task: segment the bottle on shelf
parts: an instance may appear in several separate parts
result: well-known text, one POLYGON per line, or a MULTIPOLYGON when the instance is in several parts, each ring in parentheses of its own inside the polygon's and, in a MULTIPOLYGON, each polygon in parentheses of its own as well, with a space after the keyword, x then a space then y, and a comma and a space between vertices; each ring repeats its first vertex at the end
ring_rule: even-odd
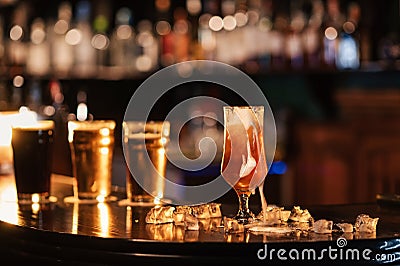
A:
POLYGON ((8 89, 5 81, 0 81, 0 111, 5 111, 9 109, 9 94, 8 89))
POLYGON ((322 48, 321 39, 323 32, 321 32, 322 23, 324 18, 324 11, 325 13, 323 2, 319 0, 312 1, 311 12, 309 16, 307 25, 303 32, 303 43, 305 55, 305 64, 307 68, 311 69, 315 69, 321 66, 321 62, 322 58, 321 53, 322 48))
POLYGON ((296 70, 304 68, 304 58, 303 53, 304 49, 302 39, 302 32, 304 28, 305 24, 305 16, 301 9, 298 7, 291 12, 290 23, 288 33, 286 37, 286 56, 289 60, 290 68, 296 70))
POLYGON ((16 75, 13 79, 12 84, 13 82, 11 97, 11 101, 10 106, 12 110, 18 110, 23 104, 23 91, 22 87, 24 86, 24 80, 23 76, 19 75, 16 75))
POLYGON ((115 16, 115 26, 113 32, 111 36, 110 47, 110 63, 112 71, 116 77, 127 76, 131 76, 135 74, 136 70, 135 64, 136 56, 137 49, 135 41, 135 30, 132 25, 133 21, 132 12, 129 8, 125 7, 121 7, 117 12, 115 16))
POLYGON ((138 22, 137 28, 136 43, 138 47, 138 55, 135 61, 136 69, 140 72, 144 73, 149 72, 156 69, 158 65, 159 51, 159 45, 153 31, 153 23, 149 20, 142 20, 138 22))
POLYGON ((4 20, 3 16, 0 16, 0 67, 3 69, 6 63, 5 56, 5 49, 6 51, 4 36, 4 20))
POLYGON ((156 31, 159 36, 160 54, 160 65, 163 67, 173 64, 175 62, 174 55, 174 35, 171 28, 171 24, 166 20, 159 20, 156 24, 156 31))
POLYGON ((26 106, 31 110, 37 113, 40 113, 42 108, 42 91, 38 80, 36 79, 32 79, 30 83, 29 88, 28 95, 26 101, 26 106))
POLYGON ((27 57, 26 62, 26 70, 28 74, 35 76, 43 76, 49 73, 50 67, 50 45, 47 39, 46 34, 46 28, 44 20, 40 18, 36 18, 31 25, 30 40, 28 47, 27 57))
POLYGON ((348 12, 347 21, 343 23, 341 32, 339 37, 337 51, 336 64, 337 68, 341 70, 348 69, 358 69, 360 65, 360 53, 359 40, 357 28, 360 16, 360 6, 354 2, 349 4, 348 8, 348 12))
POLYGON ((173 27, 174 41, 174 56, 175 62, 182 62, 190 59, 189 52, 190 54, 190 31, 191 26, 187 18, 187 13, 185 9, 181 8, 174 9, 174 23, 173 27))
POLYGON ((74 53, 73 46, 66 42, 66 35, 69 30, 71 26, 72 12, 72 8, 69 2, 65 1, 60 4, 58 8, 58 18, 57 20, 49 31, 50 38, 51 42, 51 64, 53 68, 53 73, 60 78, 64 77, 68 77, 72 69, 74 62, 74 53))
POLYGON ((27 43, 26 44, 28 32, 27 28, 28 10, 29 8, 27 2, 20 2, 16 7, 13 13, 11 24, 8 36, 9 36, 8 40, 6 44, 7 60, 8 65, 11 67, 11 72, 21 72, 26 65, 27 43))
POLYGON ((110 40, 108 36, 108 32, 110 24, 110 20, 111 14, 110 15, 111 8, 107 1, 96 1, 95 10, 95 15, 93 23, 93 36, 91 40, 91 43, 94 49, 95 47, 96 61, 96 66, 98 73, 102 77, 109 73, 108 69, 109 63, 109 50, 110 40))
POLYGON ((92 41, 93 35, 92 27, 90 23, 91 5, 89 1, 85 0, 81 0, 76 4, 75 23, 76 23, 75 28, 72 28, 67 34, 66 38, 68 43, 74 46, 74 75, 78 77, 91 77, 95 76, 96 72, 96 55, 95 50, 92 45, 92 41))

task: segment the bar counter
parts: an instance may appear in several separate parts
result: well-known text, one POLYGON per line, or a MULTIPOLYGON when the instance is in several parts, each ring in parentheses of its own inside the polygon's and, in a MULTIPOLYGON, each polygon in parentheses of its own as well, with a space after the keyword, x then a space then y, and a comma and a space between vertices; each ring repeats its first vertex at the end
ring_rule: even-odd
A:
MULTIPOLYGON (((145 223, 145 217, 151 207, 129 207, 117 205, 119 201, 125 197, 124 192, 116 187, 113 194, 118 200, 106 203, 88 204, 64 203, 64 197, 72 195, 72 177, 52 175, 52 193, 58 201, 38 206, 30 205, 22 205, 6 200, 13 196, 14 177, 10 175, 0 177, 0 258, 17 263, 47 263, 44 265, 117 265, 139 263, 160 265, 167 264, 183 265, 202 264, 222 265, 281 264, 300 263, 319 264, 400 264, 400 207, 382 207, 376 203, 345 205, 337 205, 307 206, 314 219, 328 219, 335 223, 340 222, 354 223, 357 215, 363 213, 379 218, 376 234, 365 234, 347 233, 317 234, 313 232, 282 234, 253 233, 249 232, 233 234, 226 234, 222 225, 222 218, 207 219, 200 221, 200 231, 189 231, 172 223, 157 225, 145 223), (357 248, 358 257, 347 250, 354 252, 357 248), (308 254, 310 250, 315 251, 315 256, 308 254), (307 256, 302 258, 306 250, 307 256)), ((221 204, 222 216, 232 216, 236 211, 237 206, 233 204, 221 204)))

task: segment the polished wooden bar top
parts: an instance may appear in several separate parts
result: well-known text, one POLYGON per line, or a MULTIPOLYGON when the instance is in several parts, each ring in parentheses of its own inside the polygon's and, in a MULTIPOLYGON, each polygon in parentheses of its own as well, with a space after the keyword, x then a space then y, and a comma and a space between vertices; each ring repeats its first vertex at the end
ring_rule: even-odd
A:
MULTIPOLYGON (((347 233, 317 234, 313 232, 294 232, 287 234, 258 234, 249 232, 232 234, 223 233, 222 218, 200 219, 200 230, 196 231, 185 230, 182 226, 176 226, 172 223, 155 225, 145 223, 145 216, 152 207, 121 206, 117 203, 126 196, 117 187, 113 195, 117 197, 115 201, 104 203, 85 204, 65 203, 63 199, 72 195, 72 177, 52 175, 52 194, 57 198, 56 202, 41 205, 35 204, 21 205, 15 202, 15 185, 13 176, 0 176, 0 253, 20 262, 31 261, 47 263, 64 263, 68 265, 72 263, 96 265, 121 264, 135 261, 158 264, 163 263, 179 264, 183 262, 191 262, 219 264, 267 263, 269 259, 275 264, 288 263, 288 260, 280 260, 275 253, 263 258, 264 250, 273 250, 286 249, 286 254, 293 249, 303 250, 313 249, 317 254, 322 254, 321 259, 305 258, 307 263, 317 263, 342 264, 346 258, 332 260, 323 250, 344 248, 371 249, 370 258, 378 254, 388 256, 383 260, 375 257, 371 260, 353 259, 350 263, 375 263, 400 264, 400 209, 396 207, 386 208, 375 203, 365 204, 322 206, 309 206, 308 209, 315 220, 322 219, 332 220, 334 223, 345 222, 354 224, 357 215, 363 213, 379 219, 376 233, 370 234, 347 233), (338 240, 346 240, 345 246, 339 246, 338 240)), ((231 204, 221 204, 222 215, 230 217, 236 212, 237 205, 231 204)), ((296 258, 289 258, 290 262, 299 262, 296 258)))

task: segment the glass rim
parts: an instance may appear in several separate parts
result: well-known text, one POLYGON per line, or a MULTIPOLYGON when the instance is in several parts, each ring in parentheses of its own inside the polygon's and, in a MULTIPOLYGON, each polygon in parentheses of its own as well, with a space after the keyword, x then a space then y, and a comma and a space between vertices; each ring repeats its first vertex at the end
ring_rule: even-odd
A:
POLYGON ((170 121, 166 120, 151 120, 147 121, 135 120, 124 120, 123 123, 128 124, 141 125, 145 125, 147 124, 152 125, 169 124, 170 124, 170 121))
POLYGON ((224 111, 226 109, 231 109, 229 110, 236 109, 250 109, 254 110, 259 109, 264 109, 264 106, 262 105, 251 105, 247 106, 223 106, 224 111))
POLYGON ((17 123, 11 123, 11 128, 14 129, 33 130, 43 130, 54 129, 55 125, 55 122, 52 120, 38 120, 31 123, 23 124, 22 122, 21 124, 17 123))
POLYGON ((69 121, 68 122, 68 128, 73 130, 80 129, 94 130, 104 128, 114 129, 117 123, 113 120, 86 120, 82 121, 76 120, 71 120, 69 121))

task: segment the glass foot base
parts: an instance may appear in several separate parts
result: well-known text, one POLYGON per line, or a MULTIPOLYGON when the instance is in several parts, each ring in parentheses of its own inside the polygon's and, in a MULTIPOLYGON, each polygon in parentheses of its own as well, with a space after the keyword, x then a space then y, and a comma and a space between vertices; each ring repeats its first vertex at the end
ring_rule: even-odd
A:
POLYGON ((245 212, 244 212, 240 210, 239 211, 237 215, 232 218, 236 220, 240 223, 243 224, 248 224, 254 222, 255 218, 255 216, 251 211, 245 212))

